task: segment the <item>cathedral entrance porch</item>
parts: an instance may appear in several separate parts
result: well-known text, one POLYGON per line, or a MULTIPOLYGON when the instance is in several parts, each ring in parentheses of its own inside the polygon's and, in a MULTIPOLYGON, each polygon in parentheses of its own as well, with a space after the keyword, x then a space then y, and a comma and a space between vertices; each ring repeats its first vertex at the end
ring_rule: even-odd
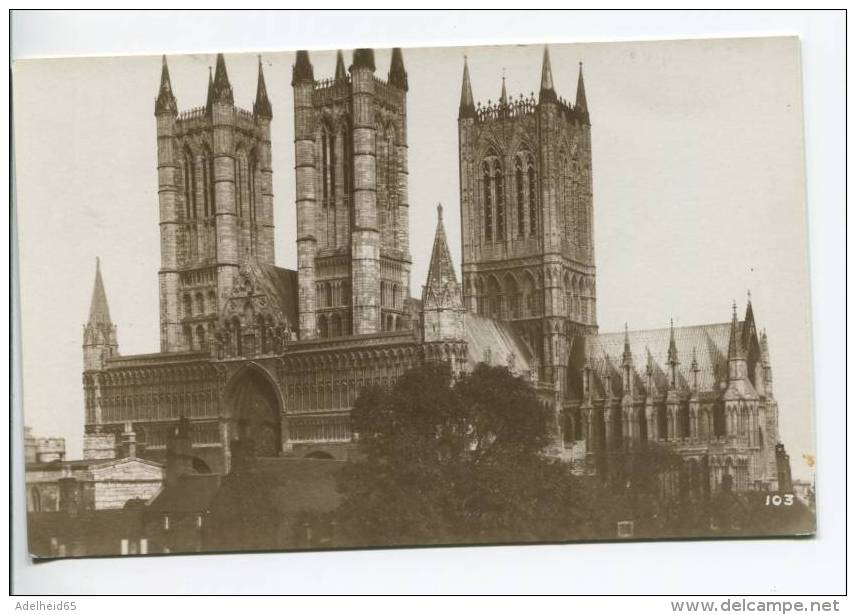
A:
POLYGON ((249 365, 241 369, 233 378, 229 393, 226 397, 226 407, 228 414, 228 430, 232 439, 252 441, 254 456, 265 457, 278 456, 282 450, 282 438, 281 405, 277 389, 267 372, 255 365, 249 365))

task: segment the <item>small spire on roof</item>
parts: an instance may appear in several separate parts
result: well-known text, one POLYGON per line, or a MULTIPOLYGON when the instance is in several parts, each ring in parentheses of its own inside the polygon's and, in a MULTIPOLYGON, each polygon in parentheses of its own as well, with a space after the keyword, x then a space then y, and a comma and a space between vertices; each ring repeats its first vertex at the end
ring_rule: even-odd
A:
POLYGON ((459 119, 468 118, 474 118, 476 113, 469 73, 467 56, 465 54, 463 71, 461 97, 459 108, 459 119))
POLYGON ((576 110, 582 113, 586 123, 589 123, 589 114, 587 106, 587 101, 583 76, 583 63, 579 62, 579 71, 575 107, 576 110))
POLYGON ((341 50, 337 50, 335 72, 335 79, 338 80, 345 79, 347 76, 344 60, 343 53, 341 50))
POLYGON ((257 91, 253 109, 254 114, 259 117, 267 119, 272 119, 272 108, 267 94, 261 55, 258 55, 258 70, 257 91))
POLYGON ((206 113, 210 114, 212 109, 214 97, 214 92, 213 77, 212 66, 208 65, 209 74, 206 103, 206 113))
POLYGON ((674 332, 674 323, 673 318, 670 318, 670 337, 668 353, 668 360, 671 365, 674 365, 678 363, 678 360, 676 344, 674 332))
POLYGON ((505 69, 503 68, 502 82, 501 89, 500 100, 499 98, 500 105, 504 106, 507 105, 507 97, 506 84, 505 69))
POLYGON ((354 50, 352 68, 366 68, 374 72, 376 68, 374 50, 370 48, 360 48, 354 50))
POLYGON ((539 102, 556 102, 557 98, 554 87, 548 47, 545 44, 543 55, 541 80, 539 98, 539 102))
POLYGON ((404 67, 402 52, 401 48, 395 46, 392 51, 391 63, 388 78, 389 83, 404 91, 408 91, 408 82, 407 73, 404 67))
POLYGON ((217 103, 222 103, 230 105, 234 105, 234 100, 232 88, 228 76, 224 58, 222 52, 217 54, 213 85, 213 100, 217 103))
POLYGON ((300 83, 313 83, 314 79, 313 67, 310 61, 308 51, 304 50, 298 50, 296 54, 296 59, 292 69, 292 80, 291 85, 294 86, 300 83))
POLYGON ((155 114, 169 113, 175 115, 177 112, 176 100, 172 90, 166 56, 162 55, 162 69, 160 85, 155 107, 155 114))
POLYGON ((95 280, 91 300, 88 324, 93 325, 108 325, 112 324, 105 289, 103 282, 100 266, 100 258, 96 256, 96 269, 95 280))

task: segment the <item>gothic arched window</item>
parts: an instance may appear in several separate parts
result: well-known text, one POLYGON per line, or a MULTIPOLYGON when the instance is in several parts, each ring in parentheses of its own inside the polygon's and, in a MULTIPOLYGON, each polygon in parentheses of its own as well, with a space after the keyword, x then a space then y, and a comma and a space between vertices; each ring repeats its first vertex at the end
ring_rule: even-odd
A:
POLYGON ((530 154, 527 161, 527 171, 529 195, 530 236, 536 236, 538 227, 537 216, 537 209, 538 205, 536 179, 534 159, 530 154))
POLYGON ((520 239, 525 237, 525 225, 526 209, 523 164, 521 159, 518 155, 515 160, 515 181, 517 208, 517 235, 520 239))
POLYGON ((492 197, 492 181, 490 165, 486 161, 483 165, 483 181, 484 203, 484 220, 485 238, 492 241, 493 235, 492 197))
POLYGON ((254 151, 249 159, 248 164, 247 180, 248 186, 248 210, 250 221, 254 223, 256 219, 256 207, 257 203, 256 182, 256 178, 258 167, 257 157, 254 151))
MULTIPOLYGON (((202 163, 203 185, 203 215, 207 217, 214 214, 214 168, 213 157, 206 146, 203 151, 201 162, 202 163)), ((193 217, 195 218, 198 215, 194 207, 193 217)))
POLYGON ((196 204, 196 176, 192 154, 187 148, 184 155, 184 176, 185 198, 185 211, 186 219, 190 219, 195 218, 196 204))
POLYGON ((506 224, 505 207, 504 178, 501 165, 496 161, 494 167, 494 185, 496 205, 496 238, 501 241, 505 239, 505 222, 506 224))

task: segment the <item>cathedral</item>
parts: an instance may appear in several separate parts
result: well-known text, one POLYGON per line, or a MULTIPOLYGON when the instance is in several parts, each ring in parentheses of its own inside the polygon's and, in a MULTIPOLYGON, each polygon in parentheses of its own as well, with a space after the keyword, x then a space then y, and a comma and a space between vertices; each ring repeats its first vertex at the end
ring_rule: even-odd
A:
POLYGON ((363 386, 392 384, 404 371, 427 362, 444 362, 457 374, 482 362, 503 366, 530 381, 552 418, 553 443, 547 452, 586 472, 603 471, 615 455, 657 444, 680 455, 682 488, 691 491, 778 489, 788 462, 778 435, 778 415, 765 333, 758 333, 750 300, 741 318, 735 306, 723 323, 602 334, 598 331, 592 185, 591 121, 581 66, 573 103, 555 92, 548 49, 544 51, 538 95, 509 97, 504 82, 497 103, 476 104, 465 59, 458 119, 462 251, 460 281, 446 239, 440 205, 428 274, 420 297, 411 297, 407 119, 408 76, 401 49, 395 48, 385 80, 379 76, 373 49, 355 49, 348 67, 340 51, 330 77, 317 78, 308 51, 298 51, 293 66, 297 261, 295 270, 275 265, 271 149, 273 111, 260 61, 253 109, 236 107, 224 57, 218 54, 204 106, 179 111, 165 57, 155 104, 161 264, 159 271, 160 353, 122 356, 98 265, 89 318, 84 328, 85 458, 121 458, 126 441, 134 441, 137 456, 163 462, 171 433, 180 419, 189 426, 194 470, 202 474, 229 471, 231 441, 251 441, 257 456, 349 459, 355 453, 349 413, 363 386))

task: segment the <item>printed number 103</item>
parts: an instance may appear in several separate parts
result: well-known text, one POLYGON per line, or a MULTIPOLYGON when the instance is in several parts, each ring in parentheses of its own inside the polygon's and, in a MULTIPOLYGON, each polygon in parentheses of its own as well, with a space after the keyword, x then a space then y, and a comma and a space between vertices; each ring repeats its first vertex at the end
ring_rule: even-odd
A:
POLYGON ((771 495, 767 494, 765 502, 767 506, 791 506, 794 502, 794 495, 790 494, 778 495, 780 494, 771 495))

